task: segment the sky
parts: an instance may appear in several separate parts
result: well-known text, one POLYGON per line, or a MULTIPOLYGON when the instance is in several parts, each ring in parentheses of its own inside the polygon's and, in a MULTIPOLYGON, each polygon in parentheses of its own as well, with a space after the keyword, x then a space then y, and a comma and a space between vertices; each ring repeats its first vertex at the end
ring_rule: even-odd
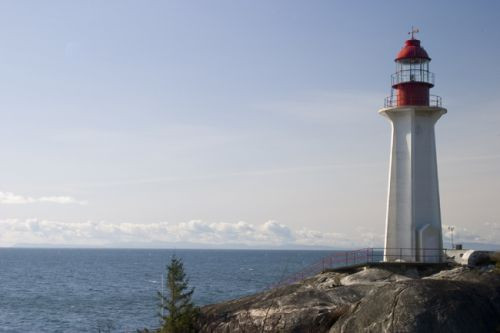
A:
POLYGON ((442 218, 446 243, 449 239, 448 226, 454 226, 456 241, 500 244, 500 3, 496 1, 295 1, 291 0, 219 1, 16 1, 0 1, 0 247, 30 244, 50 246, 229 247, 324 247, 349 248, 383 245, 390 145, 390 124, 377 113, 390 91, 390 75, 395 71, 394 59, 412 26, 420 28, 419 38, 432 59, 431 70, 436 73, 436 84, 431 93, 440 95, 448 112, 436 125, 442 218))

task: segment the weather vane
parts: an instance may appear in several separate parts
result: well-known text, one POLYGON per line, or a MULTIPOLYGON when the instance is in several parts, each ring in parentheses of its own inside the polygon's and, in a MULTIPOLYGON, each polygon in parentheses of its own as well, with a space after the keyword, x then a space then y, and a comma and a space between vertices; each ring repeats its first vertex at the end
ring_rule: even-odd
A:
POLYGON ((414 36, 414 34, 419 33, 419 29, 412 26, 412 28, 410 32, 408 32, 408 35, 411 35, 411 39, 415 39, 414 36))

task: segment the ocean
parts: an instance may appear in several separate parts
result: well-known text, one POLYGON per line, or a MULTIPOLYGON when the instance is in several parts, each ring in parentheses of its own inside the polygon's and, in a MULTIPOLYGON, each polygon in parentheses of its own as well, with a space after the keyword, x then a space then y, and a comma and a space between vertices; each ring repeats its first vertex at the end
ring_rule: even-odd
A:
POLYGON ((161 291, 161 278, 173 254, 182 259, 191 286, 195 288, 193 300, 199 306, 236 298, 263 290, 287 275, 315 262, 332 253, 332 251, 272 250, 183 250, 117 249, 20 249, 2 248, 0 252, 0 332, 134 332, 140 328, 159 327, 157 291, 161 291))

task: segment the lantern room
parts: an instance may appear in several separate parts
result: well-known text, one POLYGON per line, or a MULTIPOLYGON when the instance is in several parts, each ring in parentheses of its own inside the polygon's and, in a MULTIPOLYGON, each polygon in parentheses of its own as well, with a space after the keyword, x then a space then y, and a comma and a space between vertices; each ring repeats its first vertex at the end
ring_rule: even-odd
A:
POLYGON ((411 35, 411 39, 407 40, 395 59, 396 67, 396 71, 391 77, 391 83, 392 87, 391 96, 387 97, 385 103, 385 107, 406 106, 441 106, 441 100, 439 96, 430 95, 429 91, 434 85, 434 73, 429 71, 429 64, 431 60, 424 48, 420 45, 420 40, 415 39, 413 34, 419 31, 412 29, 411 35))

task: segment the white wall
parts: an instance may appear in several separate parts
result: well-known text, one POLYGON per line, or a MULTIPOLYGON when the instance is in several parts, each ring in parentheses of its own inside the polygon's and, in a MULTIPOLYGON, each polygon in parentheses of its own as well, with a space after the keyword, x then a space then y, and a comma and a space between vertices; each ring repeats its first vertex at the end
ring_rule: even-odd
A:
POLYGON ((436 121, 445 113, 446 109, 434 107, 398 107, 382 109, 378 111, 392 122, 392 138, 390 164, 385 246, 386 250, 385 261, 393 261, 399 259, 407 261, 439 261, 442 247, 441 220, 434 128, 436 121))

